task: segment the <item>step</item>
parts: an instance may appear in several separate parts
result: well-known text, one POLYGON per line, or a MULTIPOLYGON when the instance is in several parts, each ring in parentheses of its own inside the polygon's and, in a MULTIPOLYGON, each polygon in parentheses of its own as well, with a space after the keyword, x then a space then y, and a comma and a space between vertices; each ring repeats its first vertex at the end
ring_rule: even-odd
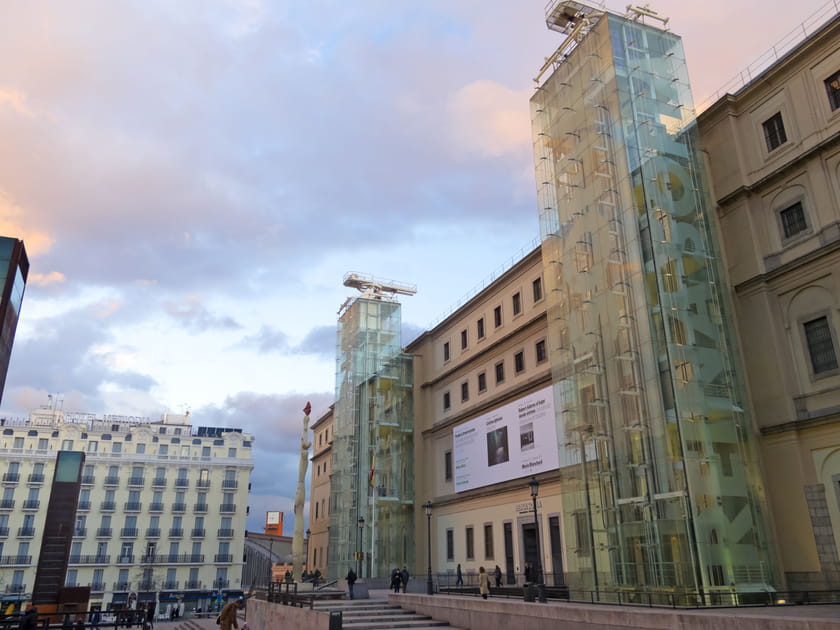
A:
POLYGON ((448 627, 448 623, 443 621, 439 622, 431 619, 426 618, 422 619, 387 622, 357 622, 343 623, 342 630, 349 630, 353 629, 362 630, 394 630, 404 628, 416 629, 420 628, 443 627, 448 627))

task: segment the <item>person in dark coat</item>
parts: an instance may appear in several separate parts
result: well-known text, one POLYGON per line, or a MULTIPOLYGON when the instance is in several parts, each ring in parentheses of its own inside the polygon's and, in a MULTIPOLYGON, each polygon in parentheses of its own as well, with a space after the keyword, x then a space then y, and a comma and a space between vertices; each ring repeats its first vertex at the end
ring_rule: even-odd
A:
POLYGON ((37 630, 38 624, 37 616, 38 614, 37 609, 31 602, 27 602, 24 613, 19 624, 18 630, 37 630))
POLYGON ((400 591, 400 587, 401 579, 399 570, 395 567, 392 572, 391 585, 393 592, 397 593, 400 591))
POLYGON ((463 586, 463 579, 461 566, 460 562, 457 566, 456 573, 456 586, 463 586))
POLYGON ((346 579, 348 585, 349 595, 349 599, 354 599, 354 585, 357 579, 357 576, 351 567, 349 570, 345 579, 346 579))
POLYGON ((405 565, 400 573, 400 577, 402 586, 402 593, 406 593, 408 581, 409 581, 409 573, 405 565))
POLYGON ((497 589, 501 587, 502 577, 502 572, 498 564, 495 566, 494 575, 497 589))
POLYGON ((532 569, 529 561, 525 563, 524 574, 524 578, 526 583, 531 583, 532 573, 532 569))

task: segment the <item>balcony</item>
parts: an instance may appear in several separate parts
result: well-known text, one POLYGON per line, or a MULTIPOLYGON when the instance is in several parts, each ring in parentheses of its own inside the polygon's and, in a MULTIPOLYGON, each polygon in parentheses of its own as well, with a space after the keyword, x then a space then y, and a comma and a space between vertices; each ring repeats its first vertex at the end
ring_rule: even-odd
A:
POLYGON ((73 537, 85 537, 87 534, 87 528, 85 528, 75 527, 73 533, 73 537))
POLYGON ((234 504, 221 504, 219 509, 220 513, 235 513, 236 509, 236 505, 234 504))
POLYGON ((13 555, 11 556, 0 556, 0 565, 6 566, 13 565, 31 565, 32 556, 26 555, 13 555))
POLYGON ((68 562, 69 564, 90 565, 106 565, 110 564, 110 555, 71 555, 68 562))
POLYGON ((144 476, 139 476, 137 477, 129 477, 128 482, 128 487, 140 487, 144 486, 144 476))
POLYGON ((186 590, 195 589, 201 589, 202 587, 202 582, 200 581, 191 581, 189 580, 184 582, 184 587, 186 590))
POLYGON ((123 538, 136 538, 138 535, 138 528, 122 528, 120 536, 123 538))
POLYGON ((234 535, 234 530, 232 529, 218 529, 217 532, 217 537, 220 538, 232 538, 234 535))
POLYGON ((219 578, 213 581, 213 588, 216 589, 226 588, 229 587, 230 581, 219 578))
POLYGON ((124 505, 124 512, 137 512, 141 511, 142 507, 142 502, 126 502, 124 505))
POLYGON ((45 475, 42 473, 33 473, 28 476, 28 483, 33 484, 39 484, 43 483, 45 479, 45 475))
POLYGON ((113 591, 127 591, 131 590, 130 587, 130 582, 113 582, 113 591))
POLYGON ((172 590, 177 590, 179 587, 179 581, 173 580, 164 580, 162 587, 163 589, 172 590))
POLYGON ((4 473, 2 479, 2 483, 17 483, 20 478, 20 473, 4 473))
POLYGON ((147 528, 146 533, 146 538, 159 538, 161 534, 161 532, 160 528, 147 528))
POLYGON ((183 537, 183 529, 181 528, 170 528, 169 533, 169 537, 172 538, 179 538, 183 537))
POLYGON ((149 504, 149 509, 148 507, 149 512, 162 512, 164 509, 164 504, 159 502, 154 502, 149 504))
POLYGON ((238 487, 238 481, 234 479, 225 479, 222 483, 222 488, 225 489, 237 489, 238 487))
POLYGON ((0 502, 0 509, 5 510, 10 510, 14 509, 15 504, 15 500, 11 499, 2 499, 0 502))
POLYGON ((97 528, 96 535, 96 536, 101 538, 102 537, 110 538, 112 535, 112 528, 105 528, 99 527, 101 528, 97 528))
POLYGON ((83 475, 81 479, 81 484, 84 485, 93 485, 95 481, 94 475, 83 475))
POLYGON ((189 486, 189 482, 187 478, 176 478, 175 483, 175 487, 178 488, 186 488, 189 486))
POLYGON ((100 510, 103 511, 114 511, 115 509, 115 501, 103 501, 100 505, 100 510))
POLYGON ((134 564, 134 555, 121 555, 117 557, 117 564, 134 564))
POLYGON ((38 510, 40 506, 40 500, 27 499, 23 501, 23 510, 38 510))
POLYGON ((18 527, 17 537, 34 537, 35 533, 35 527, 18 527))
POLYGON ((214 557, 214 562, 219 563, 229 563, 233 562, 233 554, 216 554, 214 557))
POLYGON ((105 587, 104 583, 100 582, 93 582, 88 585, 91 592, 96 593, 100 593, 105 591, 105 587))
POLYGON ((104 485, 107 486, 118 486, 119 484, 119 476, 108 476, 105 478, 104 485))
POLYGON ((204 538, 205 536, 205 529, 201 528, 193 528, 191 531, 191 537, 194 538, 204 538))
POLYGON ((184 503, 173 503, 172 506, 171 510, 174 514, 178 512, 182 513, 186 511, 186 504, 184 503))
POLYGON ((182 554, 156 554, 144 555, 141 560, 141 564, 197 564, 204 563, 205 554, 194 554, 184 553, 182 554))
POLYGON ((157 586, 156 582, 152 580, 142 580, 139 582, 138 589, 141 591, 152 591, 156 590, 157 586))
POLYGON ((194 513, 207 513, 208 511, 208 504, 204 503, 196 503, 198 504, 194 504, 194 513))
POLYGON ((16 594, 21 594, 26 592, 26 584, 10 584, 5 586, 5 593, 16 594))
POLYGON ((211 484, 209 479, 199 479, 196 483, 196 487, 199 489, 207 489, 209 488, 211 484))
POLYGON ((154 478, 152 481, 152 487, 157 488, 162 488, 166 487, 166 480, 165 476, 160 478, 154 478))
POLYGON ((91 503, 88 499, 88 501, 81 501, 79 502, 77 510, 80 511, 89 511, 91 507, 91 503))

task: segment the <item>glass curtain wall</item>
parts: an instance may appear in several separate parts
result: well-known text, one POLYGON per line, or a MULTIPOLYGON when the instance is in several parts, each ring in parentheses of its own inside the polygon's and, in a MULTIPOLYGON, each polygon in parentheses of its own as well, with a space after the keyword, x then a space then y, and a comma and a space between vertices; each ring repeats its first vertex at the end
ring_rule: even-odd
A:
POLYGON ((351 566, 365 577, 387 577, 394 566, 413 565, 413 550, 407 543, 413 539, 413 453, 412 374, 410 357, 402 355, 400 343, 401 316, 399 303, 383 299, 357 298, 340 316, 338 326, 337 371, 331 491, 330 532, 328 566, 330 577, 343 577, 351 566))
POLYGON ((665 603, 710 604, 734 592, 764 591, 776 583, 764 525, 764 500, 758 472, 753 433, 737 374, 739 360, 732 342, 717 245, 709 223, 705 173, 692 126, 692 101, 681 40, 675 35, 607 12, 569 49, 531 99, 536 177, 549 311, 549 332, 563 484, 563 522, 568 583, 573 591, 594 591, 596 599, 615 601, 619 597, 665 603))

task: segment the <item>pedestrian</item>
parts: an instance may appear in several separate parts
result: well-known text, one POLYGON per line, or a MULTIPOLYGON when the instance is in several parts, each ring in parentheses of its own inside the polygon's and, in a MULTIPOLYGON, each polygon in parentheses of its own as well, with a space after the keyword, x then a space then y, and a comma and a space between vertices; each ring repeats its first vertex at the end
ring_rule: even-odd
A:
POLYGON ((37 620, 38 613, 36 608, 30 600, 26 604, 24 613, 19 623, 18 630, 37 630, 38 624, 38 618, 37 620))
POLYGON ((314 572, 313 586, 315 587, 319 584, 320 580, 322 574, 318 568, 316 568, 314 572))
POLYGON ((483 599, 487 599, 490 591, 490 579, 483 566, 479 567, 479 591, 483 599))
POLYGON ((502 577, 502 572, 498 564, 495 566, 494 575, 497 589, 501 587, 502 577))
POLYGON ((146 627, 150 630, 154 627, 154 619, 156 608, 156 602, 152 601, 148 606, 146 612, 146 627))
POLYGON ((62 630, 73 630, 73 622, 70 615, 69 614, 65 614, 62 623, 62 630))
POLYGON ((349 595, 349 599, 354 600, 354 585, 356 581, 357 577, 351 566, 347 574, 346 579, 348 585, 349 595))
POLYGON ((527 584, 531 583, 532 571, 531 567, 530 562, 526 562, 525 564, 524 573, 525 583, 527 584))
POLYGON ((404 566, 400 574, 400 576, 402 587, 402 593, 406 593, 407 589, 407 585, 409 580, 409 573, 406 567, 404 566))
POLYGON ((238 599, 225 605, 219 616, 219 625, 221 630, 231 630, 231 628, 239 629, 237 618, 237 613, 244 603, 245 599, 238 599))
POLYGON ((95 608, 91 611, 89 622, 90 620, 91 630, 99 630, 99 625, 101 622, 101 612, 99 608, 95 608))
POLYGON ((457 566, 456 573, 456 586, 463 586, 463 579, 461 566, 460 562, 457 566))
POLYGON ((80 613, 76 615, 74 627, 75 627, 75 630, 85 630, 85 617, 83 613, 80 613))
POLYGON ((400 585, 401 579, 399 570, 396 568, 392 569, 391 586, 394 593, 398 593, 400 590, 400 585))

